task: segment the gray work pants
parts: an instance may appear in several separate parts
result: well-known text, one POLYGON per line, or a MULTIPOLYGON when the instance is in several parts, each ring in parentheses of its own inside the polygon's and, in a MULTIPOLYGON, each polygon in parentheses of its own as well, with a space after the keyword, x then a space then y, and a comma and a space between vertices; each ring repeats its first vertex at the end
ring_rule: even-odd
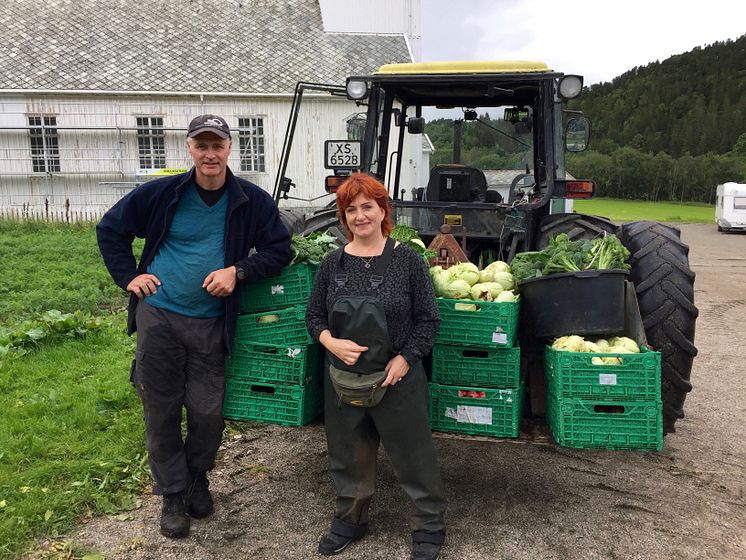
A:
POLYGON ((336 510, 331 532, 350 537, 361 537, 367 530, 369 506, 374 493, 377 452, 380 441, 383 445, 401 486, 413 502, 416 508, 413 541, 442 543, 445 535, 444 518, 446 503, 429 422, 429 395, 426 377, 421 363, 416 363, 402 380, 389 388, 381 402, 375 407, 363 408, 341 404, 329 378, 327 365, 325 376, 325 423, 331 476, 336 489, 336 510))
POLYGON ((133 380, 143 404, 146 439, 150 465, 154 481, 154 494, 175 493, 185 490, 189 482, 190 472, 200 472, 212 469, 221 442, 224 425, 222 405, 225 386, 223 336, 224 318, 191 318, 151 306, 143 300, 138 303, 136 315, 137 327, 136 365, 133 380), (182 408, 186 408, 187 427, 186 438, 182 439, 182 408))

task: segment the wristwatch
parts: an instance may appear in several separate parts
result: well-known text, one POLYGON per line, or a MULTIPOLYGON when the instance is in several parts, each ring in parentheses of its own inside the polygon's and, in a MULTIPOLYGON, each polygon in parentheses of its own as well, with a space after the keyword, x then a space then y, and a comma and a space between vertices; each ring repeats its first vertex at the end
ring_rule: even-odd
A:
POLYGON ((245 279, 246 277, 246 270, 238 264, 234 264, 234 266, 236 270, 236 276, 237 280, 241 281, 245 279))

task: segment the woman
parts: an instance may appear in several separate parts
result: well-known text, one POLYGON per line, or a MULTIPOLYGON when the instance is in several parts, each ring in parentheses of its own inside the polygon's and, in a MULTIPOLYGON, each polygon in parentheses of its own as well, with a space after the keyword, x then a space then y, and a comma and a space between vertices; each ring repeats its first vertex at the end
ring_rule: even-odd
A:
POLYGON ((429 398, 427 382, 421 359, 431 350, 440 320, 432 286, 425 262, 415 251, 388 238, 392 229, 391 210, 386 189, 380 182, 365 174, 355 173, 337 190, 336 199, 340 221, 347 229, 350 242, 324 259, 316 278, 307 308, 307 326, 311 336, 326 348, 325 389, 325 424, 331 475, 336 489, 336 512, 329 532, 319 542, 319 552, 324 555, 336 554, 367 534, 369 506, 374 492, 376 459, 379 442, 383 442, 401 486, 413 501, 416 508, 412 560, 437 560, 445 535, 444 514, 446 505, 429 422, 429 398), (385 377, 381 385, 387 391, 376 406, 357 406, 344 402, 330 380, 329 370, 336 367, 359 373, 368 373, 376 362, 382 365, 385 377), (359 301, 370 303, 372 307, 358 306, 359 301), (381 261, 388 266, 380 272, 381 261))

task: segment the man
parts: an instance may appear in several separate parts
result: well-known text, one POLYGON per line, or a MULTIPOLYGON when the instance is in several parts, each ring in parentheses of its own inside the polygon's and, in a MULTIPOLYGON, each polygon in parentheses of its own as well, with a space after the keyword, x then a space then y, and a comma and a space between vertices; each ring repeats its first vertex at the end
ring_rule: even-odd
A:
POLYGON ((147 446, 155 493, 164 495, 159 529, 167 538, 187 537, 191 518, 207 517, 214 510, 206 472, 212 470, 224 427, 221 409, 224 392, 224 359, 232 347, 238 308, 238 284, 275 275, 291 260, 289 234, 271 197, 258 186, 234 176, 227 165, 232 145, 229 126, 223 118, 210 114, 196 117, 189 124, 186 146, 195 166, 187 173, 151 181, 134 189, 109 210, 97 226, 97 239, 105 263, 116 284, 130 292, 128 334, 138 331, 136 356, 131 375, 143 404, 147 446), (132 244, 135 237, 146 239, 141 259, 136 267, 132 244), (186 407, 187 429, 185 441, 181 434, 182 407, 186 407))

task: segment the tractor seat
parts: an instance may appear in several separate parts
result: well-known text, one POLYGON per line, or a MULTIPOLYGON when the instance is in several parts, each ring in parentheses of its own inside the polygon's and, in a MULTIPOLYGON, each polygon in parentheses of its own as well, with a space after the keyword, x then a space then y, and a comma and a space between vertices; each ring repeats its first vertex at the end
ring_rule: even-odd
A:
POLYGON ((484 173, 479 169, 467 166, 454 164, 436 165, 431 171, 425 195, 428 201, 452 202, 484 202, 486 198, 487 184, 484 173))

